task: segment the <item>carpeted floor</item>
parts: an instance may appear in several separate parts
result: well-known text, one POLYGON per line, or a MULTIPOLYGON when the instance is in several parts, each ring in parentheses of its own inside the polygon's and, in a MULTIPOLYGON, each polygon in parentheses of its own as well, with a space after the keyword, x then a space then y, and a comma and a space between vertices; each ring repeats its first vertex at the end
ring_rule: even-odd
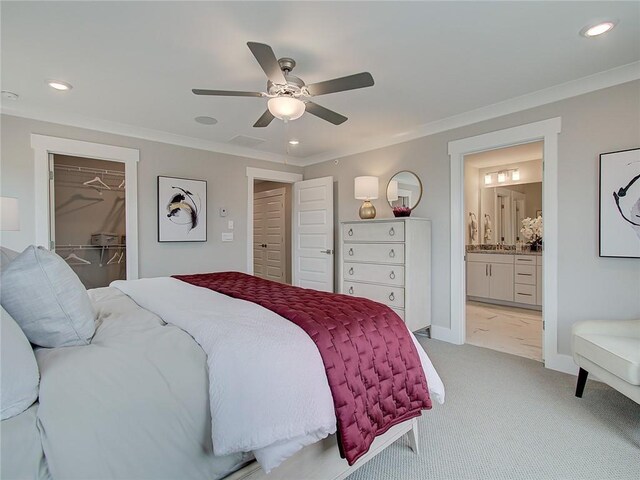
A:
POLYGON ((350 476, 349 480, 403 479, 408 480, 445 479, 530 480, 557 479, 640 479, 640 406, 603 383, 588 381, 583 399, 574 397, 575 377, 545 369, 539 362, 470 345, 458 346, 419 337, 445 384, 446 400, 444 405, 437 404, 419 419, 421 455, 414 455, 405 436, 350 476))

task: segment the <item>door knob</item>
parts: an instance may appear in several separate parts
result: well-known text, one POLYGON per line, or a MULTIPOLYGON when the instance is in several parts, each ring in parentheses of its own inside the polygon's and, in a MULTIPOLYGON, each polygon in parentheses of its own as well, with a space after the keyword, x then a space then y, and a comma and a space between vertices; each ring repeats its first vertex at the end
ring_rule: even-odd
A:
POLYGON ((389 276, 391 280, 392 279, 395 279, 396 277, 395 273, 393 272, 395 271, 391 271, 389 276))
POLYGON ((351 267, 348 272, 351 276, 352 275, 354 274, 354 269, 355 268, 351 267))
POLYGON ((391 249, 389 253, 389 257, 393 258, 395 257, 395 253, 394 249, 391 249))
POLYGON ((353 256, 354 254, 353 248, 350 248, 348 252, 349 256, 353 256))
POLYGON ((321 253, 329 254, 329 255, 333 253, 333 250, 329 249, 325 250, 322 250, 321 253))
POLYGON ((396 235, 395 234, 395 231, 393 227, 391 227, 389 231, 389 235, 392 236, 396 235))
POLYGON ((348 235, 351 236, 353 236, 353 230, 351 227, 348 231, 348 235))
POLYGON ((348 291, 350 293, 348 294, 353 294, 354 292, 354 290, 352 286, 351 286, 348 291))
POLYGON ((390 301, 394 301, 395 300, 395 296, 393 292, 391 292, 388 298, 389 298, 390 301))

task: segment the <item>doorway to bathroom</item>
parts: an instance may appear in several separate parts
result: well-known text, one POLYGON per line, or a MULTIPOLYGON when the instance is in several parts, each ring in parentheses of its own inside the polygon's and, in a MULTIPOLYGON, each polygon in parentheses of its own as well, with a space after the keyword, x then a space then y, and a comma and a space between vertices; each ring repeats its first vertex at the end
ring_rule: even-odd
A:
POLYGON ((542 193, 543 189, 543 141, 538 141, 465 155, 464 159, 465 211, 467 218, 465 237, 466 301, 466 343, 528 358, 538 361, 543 361, 542 283, 543 279, 542 235, 543 229, 542 193))

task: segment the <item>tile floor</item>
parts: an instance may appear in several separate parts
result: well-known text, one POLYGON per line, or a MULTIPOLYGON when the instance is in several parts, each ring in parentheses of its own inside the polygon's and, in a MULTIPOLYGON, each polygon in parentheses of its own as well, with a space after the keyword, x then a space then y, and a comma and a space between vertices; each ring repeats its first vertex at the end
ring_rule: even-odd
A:
POLYGON ((542 362, 542 314, 538 311, 469 301, 466 305, 466 343, 524 357, 542 362))

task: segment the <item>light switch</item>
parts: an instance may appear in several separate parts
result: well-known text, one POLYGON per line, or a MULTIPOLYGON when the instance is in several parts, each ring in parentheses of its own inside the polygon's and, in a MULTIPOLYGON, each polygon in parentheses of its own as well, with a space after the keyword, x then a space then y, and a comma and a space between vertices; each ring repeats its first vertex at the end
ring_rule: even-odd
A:
POLYGON ((228 228, 229 230, 233 230, 234 228, 234 222, 233 220, 229 220, 228 223, 228 228))
POLYGON ((232 242, 234 239, 234 235, 233 233, 223 232, 222 235, 222 241, 225 242, 232 242))

